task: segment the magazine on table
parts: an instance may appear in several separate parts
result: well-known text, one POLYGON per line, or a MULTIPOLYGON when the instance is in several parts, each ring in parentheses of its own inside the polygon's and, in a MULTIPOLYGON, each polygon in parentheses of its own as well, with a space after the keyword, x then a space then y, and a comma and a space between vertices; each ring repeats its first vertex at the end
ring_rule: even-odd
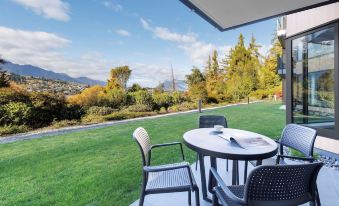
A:
POLYGON ((237 137, 225 134, 219 134, 218 136, 230 142, 233 142, 240 146, 241 148, 245 149, 253 147, 263 147, 270 146, 270 145, 264 138, 260 137, 237 137))

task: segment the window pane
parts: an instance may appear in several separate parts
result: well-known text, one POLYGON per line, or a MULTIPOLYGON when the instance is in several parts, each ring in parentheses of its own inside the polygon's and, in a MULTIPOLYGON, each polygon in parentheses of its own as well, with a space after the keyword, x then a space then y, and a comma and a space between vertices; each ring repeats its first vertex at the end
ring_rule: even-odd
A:
POLYGON ((297 39, 292 41, 292 67, 293 71, 292 80, 292 88, 293 92, 292 97, 293 122, 321 128, 334 129, 335 92, 334 91, 334 38, 335 32, 334 28, 328 28, 297 39))

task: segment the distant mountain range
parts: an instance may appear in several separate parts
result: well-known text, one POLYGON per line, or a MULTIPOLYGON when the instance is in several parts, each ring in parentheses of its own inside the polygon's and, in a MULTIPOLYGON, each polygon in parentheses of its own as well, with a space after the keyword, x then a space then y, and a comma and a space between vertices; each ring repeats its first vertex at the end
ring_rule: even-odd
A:
MULTIPOLYGON (((187 85, 185 81, 183 80, 175 80, 175 84, 176 90, 181 91, 186 91, 187 89, 187 85)), ((166 91, 170 91, 174 88, 173 87, 172 81, 168 80, 167 79, 164 83, 163 81, 164 90, 166 91)))
POLYGON ((7 71, 11 73, 23 76, 29 76, 43 78, 55 80, 59 80, 69 82, 74 82, 82 84, 91 85, 89 86, 98 85, 105 85, 106 83, 107 82, 96 80, 94 80, 86 77, 82 77, 74 78, 69 76, 69 75, 62 73, 58 73, 51 71, 46 70, 42 68, 30 65, 22 65, 11 63, 13 62, 6 61, 6 63, 2 65, 1 66, 2 69, 7 71))

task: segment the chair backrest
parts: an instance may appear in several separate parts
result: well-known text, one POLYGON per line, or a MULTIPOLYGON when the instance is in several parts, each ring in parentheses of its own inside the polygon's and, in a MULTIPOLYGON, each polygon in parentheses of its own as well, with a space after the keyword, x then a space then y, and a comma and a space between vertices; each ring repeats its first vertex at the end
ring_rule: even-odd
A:
POLYGON ((199 128, 213 128, 215 124, 216 125, 221 125, 225 127, 226 128, 227 126, 227 122, 225 117, 224 116, 214 115, 201 115, 199 119, 199 128))
POLYGON ((311 163, 307 164, 285 165, 258 166, 250 174, 246 183, 244 197, 244 199, 249 206, 269 206, 273 205, 275 206, 298 205, 315 200, 316 180, 318 174, 323 164, 321 163, 311 163))
POLYGON ((316 130, 304 126, 293 124, 289 124, 284 128, 280 141, 281 145, 280 146, 280 153, 282 154, 283 150, 283 146, 286 146, 294 149, 297 150, 303 154, 307 157, 311 157, 313 156, 313 152, 314 144, 317 134, 316 130))
POLYGON ((141 153, 143 164, 144 166, 148 166, 149 164, 149 153, 151 149, 151 145, 150 138, 147 132, 144 128, 140 127, 133 132, 133 139, 138 143, 141 153))

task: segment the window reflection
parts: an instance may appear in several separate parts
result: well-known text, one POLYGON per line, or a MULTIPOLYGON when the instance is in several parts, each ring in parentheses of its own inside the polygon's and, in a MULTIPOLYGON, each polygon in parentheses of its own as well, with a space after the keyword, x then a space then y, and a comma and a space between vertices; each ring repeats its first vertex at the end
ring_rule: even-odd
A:
POLYGON ((297 39, 292 41, 292 64, 293 74, 292 78, 293 102, 293 122, 301 124, 307 124, 311 126, 330 129, 334 129, 334 111, 335 107, 334 78, 334 28, 328 28, 297 39))

